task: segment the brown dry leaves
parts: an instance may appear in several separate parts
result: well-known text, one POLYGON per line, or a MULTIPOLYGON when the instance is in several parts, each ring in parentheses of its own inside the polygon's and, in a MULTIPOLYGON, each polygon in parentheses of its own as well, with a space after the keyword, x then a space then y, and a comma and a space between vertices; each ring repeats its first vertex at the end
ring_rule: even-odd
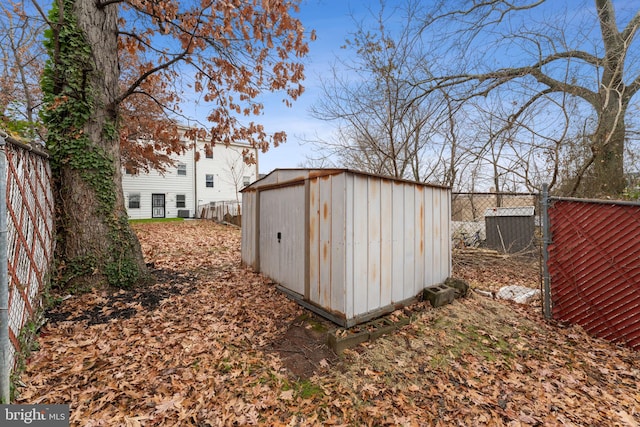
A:
POLYGON ((347 352, 335 366, 321 362, 315 376, 305 380, 292 377, 276 354, 267 350, 304 311, 273 288, 269 281, 239 266, 239 230, 207 222, 186 222, 136 225, 147 260, 154 263, 159 282, 145 290, 114 295, 97 292, 67 299, 56 311, 74 319, 95 308, 113 316, 106 323, 62 319, 44 326, 39 342, 41 349, 30 359, 17 403, 70 403, 72 425, 150 425, 436 425, 638 425, 640 421, 640 357, 635 353, 589 337, 577 328, 563 328, 543 322, 537 310, 473 296, 439 309, 424 308, 408 327, 347 352), (155 304, 147 304, 149 295, 162 295, 155 304))
POLYGON ((541 279, 539 257, 535 255, 520 256, 498 255, 494 252, 481 249, 469 249, 462 251, 454 251, 453 262, 453 272, 455 276, 467 280, 472 287, 494 292, 504 286, 517 285, 536 289, 540 288, 541 279))

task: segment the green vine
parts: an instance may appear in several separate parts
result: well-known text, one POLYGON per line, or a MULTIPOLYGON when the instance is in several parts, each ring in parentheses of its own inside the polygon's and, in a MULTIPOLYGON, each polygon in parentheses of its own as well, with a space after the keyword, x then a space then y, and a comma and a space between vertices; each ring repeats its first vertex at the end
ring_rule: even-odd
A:
POLYGON ((131 253, 131 246, 135 244, 134 237, 131 233, 128 223, 127 218, 122 217, 112 229, 113 235, 111 241, 116 241, 121 243, 120 247, 111 247, 110 251, 113 255, 113 260, 105 265, 105 274, 110 285, 120 288, 128 288, 139 280, 139 269, 135 262, 125 255, 131 253))
MULTIPOLYGON (((49 17, 52 23, 60 22, 60 4, 62 4, 62 24, 45 31, 45 45, 50 57, 46 64, 41 81, 45 107, 42 111, 42 118, 47 128, 47 147, 52 157, 51 165, 55 176, 60 176, 64 168, 77 171, 82 180, 94 191, 98 204, 96 214, 100 215, 110 230, 109 237, 113 243, 106 250, 106 260, 98 263, 96 259, 78 259, 66 261, 64 274, 58 275, 63 281, 62 286, 75 277, 86 274, 86 268, 100 268, 110 285, 120 287, 129 287, 138 280, 139 273, 137 265, 130 257, 134 237, 128 227, 123 227, 127 217, 118 219, 119 215, 115 214, 117 195, 113 177, 115 173, 115 161, 102 147, 94 143, 84 130, 96 108, 96 100, 90 79, 97 72, 94 68, 91 48, 87 42, 72 12, 75 0, 63 0, 63 2, 53 2, 49 17)), ((118 128, 115 120, 109 120, 103 125, 102 138, 114 142, 118 137, 118 128)), ((63 216, 62 227, 67 222, 63 216)))
MULTIPOLYGON (((46 108, 42 110, 42 118, 47 127, 47 147, 52 155, 52 167, 59 169, 64 166, 80 171, 82 177, 95 191, 99 199, 101 213, 106 214, 113 211, 116 199, 116 195, 112 180, 114 169, 113 159, 100 147, 92 143, 88 135, 83 132, 84 127, 91 117, 91 113, 95 110, 95 99, 90 86, 87 82, 90 74, 94 73, 91 49, 85 40, 74 16, 70 11, 73 5, 73 0, 64 0, 64 24, 57 29, 57 38, 53 30, 47 30, 45 44, 51 59, 47 61, 42 80, 42 86, 46 108)), ((104 133, 111 138, 117 137, 116 124, 110 123, 104 133)), ((51 22, 57 22, 58 11, 58 2, 54 2, 50 15, 51 22)))

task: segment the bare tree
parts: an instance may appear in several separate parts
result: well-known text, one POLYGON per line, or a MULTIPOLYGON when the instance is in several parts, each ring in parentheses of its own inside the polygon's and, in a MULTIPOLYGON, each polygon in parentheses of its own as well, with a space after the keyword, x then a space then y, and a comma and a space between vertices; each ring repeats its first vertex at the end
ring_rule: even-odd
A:
POLYGON ((333 162, 339 165, 379 174, 422 181, 434 178, 436 171, 442 169, 441 159, 445 145, 434 142, 439 126, 449 126, 446 121, 447 104, 440 93, 425 97, 420 96, 418 89, 410 83, 410 79, 422 72, 421 41, 411 32, 409 23, 415 15, 420 6, 418 2, 408 2, 403 12, 403 22, 400 26, 388 25, 389 20, 396 19, 401 12, 397 9, 387 13, 385 2, 381 2, 379 12, 370 12, 375 19, 375 28, 370 28, 356 21, 356 30, 344 46, 351 54, 349 61, 340 64, 345 72, 341 74, 335 66, 331 78, 323 82, 323 97, 312 109, 312 113, 316 118, 339 123, 336 137, 331 140, 320 140, 315 142, 333 162))
POLYGON ((224 170, 226 173, 222 175, 224 181, 234 186, 236 202, 240 203, 239 192, 244 186, 245 177, 249 176, 250 177, 252 173, 251 168, 245 160, 245 157, 241 151, 237 151, 233 148, 227 147, 227 150, 233 150, 235 154, 230 153, 226 157, 224 165, 224 170))
POLYGON ((17 2, 13 0, 7 0, 0 3, 0 117, 9 129, 30 137, 35 137, 38 132, 38 120, 37 113, 42 98, 39 86, 39 77, 44 64, 44 49, 41 38, 45 25, 43 21, 29 16, 24 10, 23 2, 17 2))
MULTIPOLYGON (((506 126, 511 127, 522 115, 551 98, 559 105, 562 97, 569 96, 580 102, 579 116, 570 119, 578 123, 588 123, 582 142, 588 153, 573 172, 569 194, 610 195, 620 194, 625 186, 624 163, 627 111, 640 86, 636 34, 640 25, 640 11, 620 8, 624 15, 616 17, 613 0, 595 0, 595 8, 579 7, 569 11, 567 5, 542 0, 518 1, 494 0, 460 2, 440 1, 430 10, 426 10, 415 31, 431 42, 434 56, 440 53, 446 61, 438 74, 416 79, 416 84, 427 93, 445 89, 460 102, 495 92, 515 101, 505 117, 506 126)), ((546 124, 540 117, 534 126, 544 128, 546 124)), ((547 127, 547 132, 553 133, 555 129, 547 127)))

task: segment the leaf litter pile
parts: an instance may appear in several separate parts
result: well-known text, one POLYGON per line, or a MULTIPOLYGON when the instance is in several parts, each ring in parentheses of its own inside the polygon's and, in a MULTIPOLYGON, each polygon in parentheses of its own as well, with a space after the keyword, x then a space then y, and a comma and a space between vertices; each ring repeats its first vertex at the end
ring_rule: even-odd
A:
MULTIPOLYGON (((544 322, 538 308, 495 300, 474 294, 436 310, 421 302, 412 308, 412 322, 394 332, 335 356, 323 343, 330 323, 306 311, 277 291, 271 281, 240 266, 240 230, 206 221, 140 224, 135 227, 156 282, 132 291, 96 291, 68 298, 49 311, 38 341, 39 350, 32 353, 21 379, 16 404, 70 404, 72 426, 289 425, 461 425, 523 426, 534 425, 582 425, 640 426, 640 354, 590 337, 579 328, 544 322)), ((508 285, 509 272, 495 273, 491 280, 501 276, 508 285)))

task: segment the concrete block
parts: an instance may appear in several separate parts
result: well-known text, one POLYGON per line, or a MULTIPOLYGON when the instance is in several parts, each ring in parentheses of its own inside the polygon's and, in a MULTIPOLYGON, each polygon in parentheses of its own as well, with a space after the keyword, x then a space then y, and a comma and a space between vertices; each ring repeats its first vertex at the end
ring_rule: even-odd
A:
POLYGON ((397 320, 393 322, 396 327, 397 328, 401 328, 399 327, 405 326, 409 324, 411 319, 407 316, 404 316, 397 319, 397 320))
POLYGON ((369 331, 365 331, 353 332, 347 331, 346 335, 343 336, 336 333, 338 331, 332 331, 328 333, 328 343, 329 347, 333 349, 336 354, 340 354, 346 349, 354 347, 361 343, 365 342, 369 340, 370 335, 369 331))
POLYGON ((372 341, 378 338, 383 335, 388 334, 394 331, 397 327, 394 323, 387 319, 380 319, 371 323, 371 325, 374 329, 370 331, 370 340, 372 341))
POLYGON ((465 280, 454 278, 448 277, 444 283, 446 285, 455 289, 456 297, 464 297, 467 295, 469 288, 469 284, 465 280))
POLYGON ((439 307, 451 303, 455 298, 456 293, 454 288, 442 284, 425 288, 423 292, 424 299, 429 301, 433 307, 439 307))

